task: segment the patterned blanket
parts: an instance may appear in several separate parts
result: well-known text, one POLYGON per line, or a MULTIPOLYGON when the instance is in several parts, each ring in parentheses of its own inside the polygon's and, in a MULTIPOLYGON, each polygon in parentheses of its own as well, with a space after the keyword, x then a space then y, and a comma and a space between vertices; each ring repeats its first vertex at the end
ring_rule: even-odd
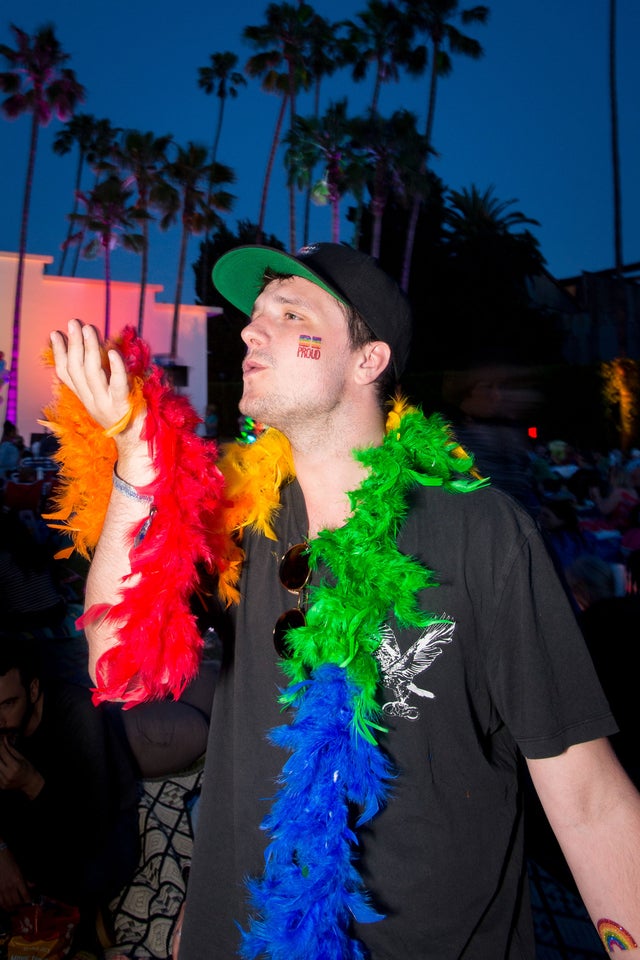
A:
POLYGON ((139 806, 139 818, 141 838, 141 855, 138 869, 131 884, 110 904, 115 932, 115 944, 105 951, 105 957, 151 958, 165 960, 171 956, 171 943, 174 925, 185 896, 186 878, 191 860, 193 841, 191 803, 199 793, 203 764, 201 760, 193 769, 169 778, 142 781, 143 791, 139 806))

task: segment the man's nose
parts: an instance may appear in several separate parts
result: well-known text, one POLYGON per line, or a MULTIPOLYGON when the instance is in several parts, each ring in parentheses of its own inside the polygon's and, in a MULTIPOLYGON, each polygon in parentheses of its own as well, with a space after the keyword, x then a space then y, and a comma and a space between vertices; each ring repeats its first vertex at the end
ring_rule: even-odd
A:
POLYGON ((264 324, 260 316, 256 316, 242 329, 241 334, 242 339, 247 346, 256 343, 263 342, 266 336, 264 324))

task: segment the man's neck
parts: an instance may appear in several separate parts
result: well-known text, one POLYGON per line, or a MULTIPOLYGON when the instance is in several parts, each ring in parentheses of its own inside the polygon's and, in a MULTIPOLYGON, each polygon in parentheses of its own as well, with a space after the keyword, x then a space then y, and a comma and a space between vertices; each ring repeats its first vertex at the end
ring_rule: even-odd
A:
POLYGON ((321 529, 334 529, 343 525, 352 513, 348 493, 358 488, 366 477, 366 470, 353 456, 353 450, 380 445, 384 436, 384 426, 382 413, 363 423, 350 423, 341 431, 315 437, 314 442, 310 444, 290 437, 297 478, 304 496, 309 522, 309 536, 314 538, 321 529))

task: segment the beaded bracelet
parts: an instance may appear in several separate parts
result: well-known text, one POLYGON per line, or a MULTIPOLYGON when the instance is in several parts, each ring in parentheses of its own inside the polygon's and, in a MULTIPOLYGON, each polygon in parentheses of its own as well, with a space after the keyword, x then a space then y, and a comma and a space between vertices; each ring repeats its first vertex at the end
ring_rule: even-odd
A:
POLYGON ((154 499, 152 495, 145 494, 141 493, 138 489, 121 478, 117 472, 117 460, 113 469, 113 487, 125 496, 133 500, 144 503, 152 504, 154 499))

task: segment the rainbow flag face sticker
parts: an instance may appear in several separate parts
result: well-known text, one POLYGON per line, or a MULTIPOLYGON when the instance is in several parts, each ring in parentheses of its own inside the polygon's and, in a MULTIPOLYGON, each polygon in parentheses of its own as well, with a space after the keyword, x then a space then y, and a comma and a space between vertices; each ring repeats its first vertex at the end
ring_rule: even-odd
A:
POLYGON ((299 337, 297 357, 312 359, 316 360, 320 358, 321 352, 321 347, 322 337, 313 337, 302 333, 299 337))
POLYGON ((597 925, 597 930, 600 937, 607 950, 612 953, 616 950, 624 951, 633 949, 638 946, 632 936, 622 927, 618 924, 608 919, 601 919, 597 925))

